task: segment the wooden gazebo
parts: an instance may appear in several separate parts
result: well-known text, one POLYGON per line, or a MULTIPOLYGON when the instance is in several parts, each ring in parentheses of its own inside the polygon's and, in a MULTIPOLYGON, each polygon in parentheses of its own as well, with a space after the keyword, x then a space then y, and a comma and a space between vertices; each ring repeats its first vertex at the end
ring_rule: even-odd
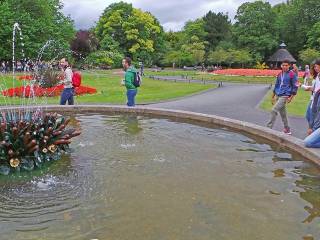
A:
POLYGON ((287 47, 285 43, 281 43, 283 44, 280 44, 279 48, 268 60, 269 66, 272 68, 280 68, 280 66, 283 60, 288 59, 291 63, 295 63, 297 62, 296 60, 290 53, 286 48, 287 47))

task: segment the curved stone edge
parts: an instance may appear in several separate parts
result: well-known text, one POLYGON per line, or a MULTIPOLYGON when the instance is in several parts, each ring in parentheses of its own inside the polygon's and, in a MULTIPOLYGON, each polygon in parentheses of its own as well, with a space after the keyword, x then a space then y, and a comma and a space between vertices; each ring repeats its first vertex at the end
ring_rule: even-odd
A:
MULTIPOLYGON (((240 131, 263 138, 291 151, 320 166, 320 149, 305 148, 301 139, 264 127, 251 123, 218 116, 187 111, 175 110, 159 108, 143 107, 138 107, 130 108, 125 106, 109 105, 79 105, 69 106, 52 105, 48 106, 40 106, 38 107, 46 111, 53 111, 67 113, 96 113, 100 112, 107 113, 134 113, 142 115, 146 115, 148 114, 161 117, 166 117, 175 118, 178 120, 190 120, 222 126, 233 130, 240 131)), ((19 109, 19 107, 15 107, 14 109, 19 109)), ((34 108, 38 108, 35 105, 34 108)))

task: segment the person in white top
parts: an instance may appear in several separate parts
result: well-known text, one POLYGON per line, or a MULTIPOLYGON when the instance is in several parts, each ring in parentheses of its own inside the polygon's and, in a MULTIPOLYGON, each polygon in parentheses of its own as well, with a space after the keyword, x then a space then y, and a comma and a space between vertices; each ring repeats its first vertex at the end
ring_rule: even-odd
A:
POLYGON ((62 73, 62 82, 64 86, 64 89, 62 93, 61 92, 60 105, 66 105, 67 101, 68 103, 68 105, 74 105, 74 89, 72 83, 73 73, 68 61, 66 58, 62 58, 60 61, 60 66, 62 73))
POLYGON ((307 108, 306 114, 306 118, 309 124, 308 135, 309 135, 314 132, 317 128, 315 121, 316 120, 313 115, 314 110, 317 110, 318 98, 319 93, 320 89, 320 60, 318 60, 312 69, 312 74, 314 78, 313 82, 312 80, 312 85, 305 85, 305 84, 301 86, 305 91, 311 91, 312 93, 311 97, 310 98, 310 102, 307 108))
POLYGON ((304 79, 304 85, 309 85, 307 84, 309 79, 311 75, 310 74, 310 70, 309 65, 306 65, 305 68, 305 72, 303 77, 304 79))

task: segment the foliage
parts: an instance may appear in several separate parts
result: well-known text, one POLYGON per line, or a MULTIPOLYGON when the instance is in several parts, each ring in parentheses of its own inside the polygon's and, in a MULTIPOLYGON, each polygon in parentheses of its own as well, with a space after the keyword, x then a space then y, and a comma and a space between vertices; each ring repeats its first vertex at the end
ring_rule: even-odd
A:
MULTIPOLYGON (((12 38, 12 31, 14 23, 19 23, 22 30, 24 45, 23 47, 27 57, 32 58, 36 58, 39 50, 49 39, 55 40, 60 43, 60 48, 65 51, 69 50, 69 43, 74 36, 74 29, 72 20, 62 14, 62 5, 59 0, 2 0, 0 3, 0 41, 1 39, 0 54, 1 58, 8 60, 12 58, 12 42, 8 40, 12 38)), ((17 47, 17 54, 16 58, 19 59, 23 55, 19 55, 21 47, 21 42, 18 36, 17 47)))
MULTIPOLYGON (((50 88, 55 86, 59 83, 60 79, 60 73, 52 68, 41 68, 33 75, 35 76, 30 76, 33 78, 29 80, 31 80, 35 79, 38 85, 39 85, 43 88, 50 88)), ((21 80, 24 78, 20 78, 21 80)), ((23 79, 27 79, 29 78, 25 78, 23 79)), ((28 77, 27 75, 26 77, 28 77)))
MULTIPOLYGON (((297 56, 299 51, 305 46, 309 38, 308 34, 314 25, 319 22, 320 16, 320 1, 316 0, 289 0, 286 4, 282 4, 281 7, 277 6, 278 11, 277 17, 278 27, 277 31, 279 35, 281 40, 284 40, 287 45, 291 53, 295 56, 297 56)), ((309 44, 308 47, 312 47, 309 44)))
POLYGON ((132 7, 133 5, 122 2, 115 3, 106 8, 103 14, 98 21, 95 31, 98 39, 101 43, 101 50, 121 53, 121 54, 133 57, 134 60, 142 60, 150 64, 154 57, 155 59, 160 52, 161 54, 161 50, 163 39, 163 29, 156 18, 149 13, 132 7))
POLYGON ((238 47, 247 48, 255 57, 255 59, 264 58, 268 56, 271 52, 278 44, 278 39, 274 36, 275 29, 274 22, 275 14, 272 10, 270 3, 266 2, 258 1, 254 1, 256 2, 242 4, 238 9, 235 18, 236 22, 233 29, 234 33, 234 37, 238 47))
POLYGON ((265 62, 261 62, 257 61, 256 64, 255 68, 261 70, 268 69, 269 68, 265 62))
POLYGON ((208 43, 208 50, 212 50, 215 49, 218 44, 222 41, 229 39, 231 36, 231 23, 227 15, 224 14, 219 12, 218 14, 215 13, 211 11, 210 11, 203 17, 204 25, 204 30, 207 34, 206 33, 205 39, 208 43))
POLYGON ((92 32, 85 30, 81 30, 77 32, 75 38, 71 43, 71 49, 75 55, 73 56, 79 60, 82 58, 84 58, 94 51, 97 50, 98 44, 99 44, 97 39, 92 32))
POLYGON ((308 64, 312 63, 314 60, 320 57, 320 51, 313 49, 310 48, 300 51, 299 56, 302 61, 304 62, 302 63, 308 64))
POLYGON ((20 114, 3 113, 0 119, 1 127, 0 142, 0 174, 7 175, 11 172, 18 172, 21 170, 25 170, 30 171, 37 167, 41 167, 43 163, 61 159, 62 152, 67 151, 71 142, 70 139, 81 134, 82 133, 73 129, 65 129, 70 120, 66 119, 62 116, 55 113, 45 114, 36 111, 26 116, 23 121, 19 119, 14 118, 20 114))
POLYGON ((198 19, 194 20, 196 21, 190 21, 186 22, 186 23, 183 30, 185 37, 185 41, 187 42, 190 37, 196 36, 199 40, 200 41, 204 41, 208 34, 205 30, 204 28, 205 22, 202 18, 198 19))
POLYGON ((313 26, 309 32, 307 34, 308 39, 307 41, 307 45, 309 48, 313 48, 318 50, 319 52, 320 50, 320 21, 313 25, 313 26))
POLYGON ((192 65, 193 66, 203 63, 205 60, 205 51, 207 43, 205 40, 207 34, 204 30, 204 23, 203 19, 198 19, 194 21, 188 21, 182 31, 174 33, 175 32, 170 32, 165 35, 165 39, 167 42, 167 51, 162 62, 165 65, 170 65, 174 63, 178 65, 179 67, 192 65))
POLYGON ((233 64, 238 64, 242 65, 242 67, 246 64, 252 62, 252 57, 249 51, 242 49, 238 50, 232 49, 224 50, 226 49, 218 49, 210 52, 208 58, 208 62, 212 64, 220 64, 218 65, 225 64, 230 66, 233 64))
POLYGON ((91 67, 109 68, 110 67, 120 67, 122 63, 123 55, 118 52, 106 51, 96 51, 92 53, 86 58, 86 63, 91 67))

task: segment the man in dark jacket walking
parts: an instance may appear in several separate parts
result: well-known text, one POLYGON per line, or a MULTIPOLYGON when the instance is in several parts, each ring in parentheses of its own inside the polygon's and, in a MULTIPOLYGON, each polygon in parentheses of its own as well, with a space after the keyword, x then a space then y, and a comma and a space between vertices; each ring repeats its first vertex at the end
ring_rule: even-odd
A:
POLYGON ((287 134, 291 135, 291 131, 289 126, 287 117, 286 104, 290 103, 296 94, 298 89, 297 82, 298 78, 297 74, 289 69, 290 65, 290 60, 284 60, 281 65, 282 71, 277 77, 272 97, 273 108, 271 112, 271 118, 267 125, 270 129, 273 127, 277 117, 278 111, 280 115, 284 126, 283 132, 287 134))

